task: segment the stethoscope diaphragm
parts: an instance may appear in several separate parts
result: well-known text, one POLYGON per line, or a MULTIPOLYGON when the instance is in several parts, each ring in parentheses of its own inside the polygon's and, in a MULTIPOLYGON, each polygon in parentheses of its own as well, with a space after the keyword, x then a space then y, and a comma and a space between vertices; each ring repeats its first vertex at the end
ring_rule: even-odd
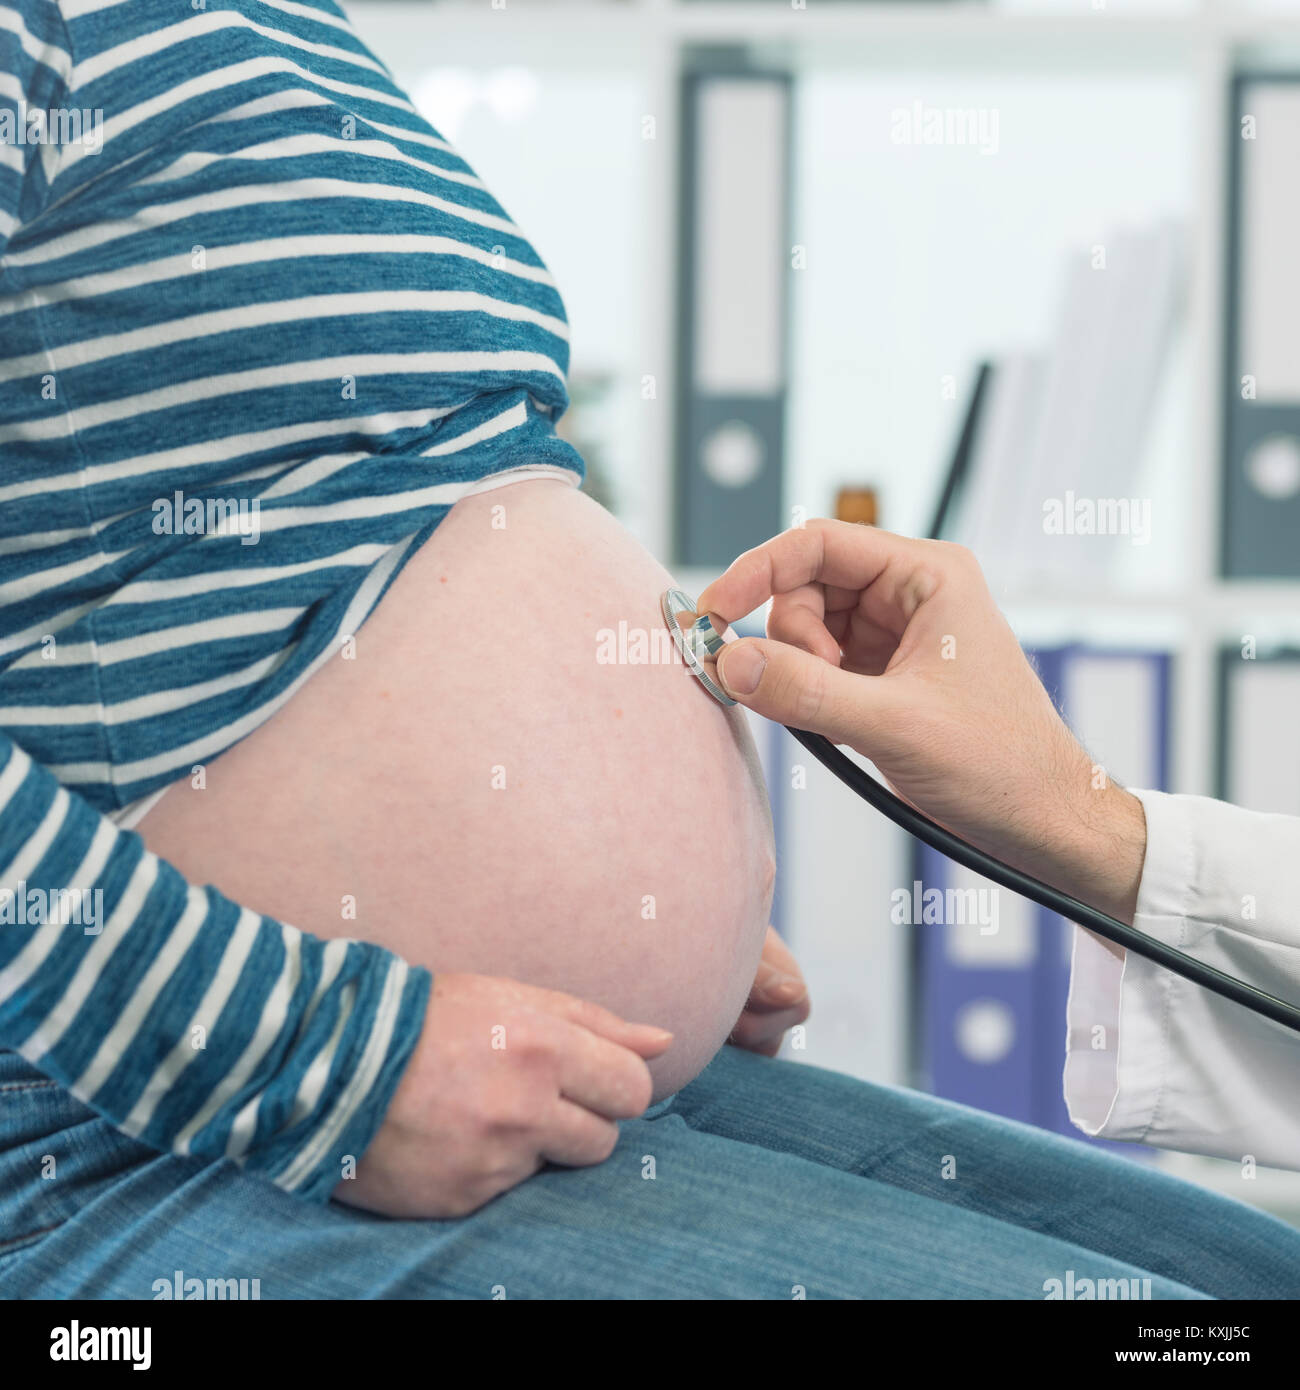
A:
POLYGON ((661 598, 661 611, 675 646, 690 670, 714 699, 727 707, 735 704, 715 679, 717 655, 726 643, 726 638, 718 632, 706 614, 699 614, 694 600, 679 588, 669 588, 661 598), (688 615, 694 620, 684 627, 681 620, 683 615, 688 615))

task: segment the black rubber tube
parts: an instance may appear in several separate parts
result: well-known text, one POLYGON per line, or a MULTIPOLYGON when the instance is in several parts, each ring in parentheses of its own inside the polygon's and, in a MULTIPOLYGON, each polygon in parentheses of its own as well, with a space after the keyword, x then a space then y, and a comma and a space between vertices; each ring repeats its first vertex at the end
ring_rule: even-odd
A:
POLYGON ((984 853, 902 801, 823 736, 787 726, 788 732, 832 773, 889 820, 934 849, 975 872, 1229 1000, 1300 1034, 1300 1009, 1196 959, 984 853))

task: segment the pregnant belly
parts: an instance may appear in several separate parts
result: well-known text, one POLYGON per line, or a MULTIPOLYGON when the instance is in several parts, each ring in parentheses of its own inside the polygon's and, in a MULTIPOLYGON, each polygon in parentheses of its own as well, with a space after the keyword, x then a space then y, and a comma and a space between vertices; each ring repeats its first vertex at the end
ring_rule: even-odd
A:
POLYGON ((671 577, 607 512, 563 482, 534 479, 464 499, 408 564, 347 652, 332 660, 266 725, 210 765, 203 791, 179 782, 139 826, 147 845, 191 878, 314 934, 368 938, 430 968, 501 975, 568 991, 676 1033, 674 1048, 654 1065, 657 1097, 679 1088, 704 1066, 734 1025, 753 977, 770 906, 773 860, 770 816, 744 715, 710 700, 675 660, 660 660, 658 599, 671 577))

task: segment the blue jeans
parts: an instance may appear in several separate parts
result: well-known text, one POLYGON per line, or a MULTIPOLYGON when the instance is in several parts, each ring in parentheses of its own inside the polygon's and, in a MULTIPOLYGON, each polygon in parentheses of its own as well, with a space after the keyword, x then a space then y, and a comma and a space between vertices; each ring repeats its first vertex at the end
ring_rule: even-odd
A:
POLYGON ((1075 1142, 909 1091, 878 1087, 807 1066, 771 1061, 726 1047, 699 1079, 641 1119, 624 1123, 613 1157, 597 1168, 545 1170, 465 1220, 394 1222, 342 1206, 307 1204, 226 1162, 208 1163, 159 1154, 124 1136, 12 1053, 0 1053, 0 1297, 146 1298, 208 1289, 207 1281, 246 1280, 244 1295, 270 1298, 1044 1298, 1054 1279, 1079 1292, 1083 1280, 1139 1280, 1120 1291, 1155 1298, 1300 1297, 1300 1232, 1249 1207, 1075 1142))

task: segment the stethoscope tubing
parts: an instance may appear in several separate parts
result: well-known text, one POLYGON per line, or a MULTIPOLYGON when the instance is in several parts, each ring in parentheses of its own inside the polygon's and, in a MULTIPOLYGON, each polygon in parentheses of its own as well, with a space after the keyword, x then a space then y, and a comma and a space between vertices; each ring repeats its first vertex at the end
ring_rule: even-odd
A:
POLYGON ((788 732, 842 782, 899 827, 952 860, 1010 890, 1216 994, 1300 1034, 1300 1009, 1190 956, 985 853, 908 805, 855 763, 824 736, 787 726, 788 732))

